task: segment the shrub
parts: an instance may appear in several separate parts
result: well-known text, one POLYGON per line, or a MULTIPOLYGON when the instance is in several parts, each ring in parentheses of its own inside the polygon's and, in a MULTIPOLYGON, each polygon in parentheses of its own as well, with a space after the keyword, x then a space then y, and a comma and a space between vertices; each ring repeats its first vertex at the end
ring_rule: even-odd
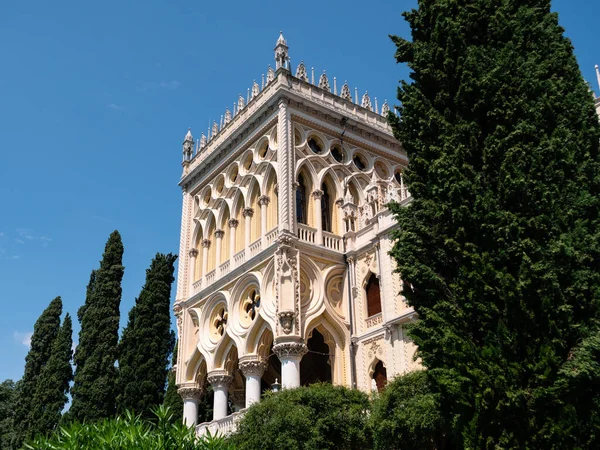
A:
POLYGON ((371 439, 368 428, 369 398, 362 392, 328 384, 315 384, 308 387, 302 387, 266 395, 262 401, 251 406, 240 423, 238 432, 230 437, 229 441, 239 450, 281 450, 329 450, 365 450, 371 448, 371 439))

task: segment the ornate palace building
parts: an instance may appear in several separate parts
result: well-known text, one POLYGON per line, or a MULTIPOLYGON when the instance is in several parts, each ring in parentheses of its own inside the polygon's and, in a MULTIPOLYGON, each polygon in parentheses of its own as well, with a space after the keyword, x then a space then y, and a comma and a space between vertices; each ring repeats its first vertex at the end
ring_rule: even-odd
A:
POLYGON ((183 142, 183 173, 180 183, 183 195, 179 267, 175 311, 179 336, 176 377, 184 405, 184 420, 188 425, 197 424, 198 402, 210 384, 214 392, 214 421, 198 425, 198 433, 232 430, 243 410, 279 381, 284 389, 324 381, 368 391, 382 388, 390 378, 413 369, 419 364, 413 358, 415 349, 404 328, 415 316, 400 294, 402 282, 390 257, 395 220, 386 205, 392 201, 407 204, 411 198, 402 181, 408 159, 387 122, 388 104, 379 105, 365 93, 360 98, 345 82, 338 91, 337 80, 330 81, 325 72, 316 79, 301 62, 293 72, 286 42, 281 34, 275 46, 275 69, 270 68, 260 85, 255 81, 246 98, 241 97, 196 143, 189 130, 183 142))

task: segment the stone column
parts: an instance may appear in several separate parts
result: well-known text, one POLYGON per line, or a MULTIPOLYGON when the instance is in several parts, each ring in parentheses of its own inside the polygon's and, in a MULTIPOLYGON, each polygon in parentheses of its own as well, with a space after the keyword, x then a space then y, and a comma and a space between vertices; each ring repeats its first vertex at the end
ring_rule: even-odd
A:
POLYGON ((206 277, 208 265, 208 258, 209 250, 211 243, 212 242, 208 239, 204 239, 202 242, 202 249, 203 247, 202 256, 202 264, 203 264, 202 268, 204 281, 204 286, 207 286, 206 277))
POLYGON ((208 381, 213 388, 214 393, 213 414, 213 420, 218 420, 227 416, 228 396, 228 390, 230 385, 233 380, 233 377, 223 370, 216 370, 208 374, 208 381))
POLYGON ((271 230, 267 230, 267 208, 270 201, 270 197, 263 195, 258 198, 258 203, 261 209, 261 227, 262 247, 263 251, 267 245, 266 238, 266 233, 271 230))
POLYGON ((278 139, 277 158, 279 166, 278 180, 279 190, 278 203, 279 215, 278 213, 279 221, 278 225, 280 232, 287 231, 295 235, 294 220, 294 193, 292 187, 294 181, 294 151, 292 141, 292 128, 290 115, 287 99, 280 99, 278 106, 278 139))
POLYGON ((261 391, 261 379, 267 366, 267 362, 261 359, 256 355, 248 355, 239 359, 239 367, 246 379, 245 406, 247 409, 252 404, 260 401, 261 391))
POLYGON ((248 252, 249 252, 250 241, 251 237, 251 220, 254 213, 254 209, 248 207, 243 209, 242 214, 245 219, 245 246, 247 254, 246 255, 246 260, 248 260, 250 256, 248 252))
POLYGON ((219 229, 217 229, 214 233, 216 240, 216 258, 215 267, 217 276, 221 274, 220 273, 219 267, 221 263, 222 241, 224 234, 225 234, 223 230, 219 229))
POLYGON ((295 388, 300 386, 300 362, 302 358, 308 351, 306 344, 302 341, 285 341, 283 342, 277 342, 273 347, 273 352, 277 355, 281 362, 281 380, 283 389, 295 388))
POLYGON ((323 236, 322 215, 322 211, 321 200, 324 193, 321 189, 317 189, 311 194, 315 202, 314 212, 315 216, 315 221, 316 235, 315 244, 319 245, 323 245, 323 236))
POLYGON ((193 285, 195 281, 196 261, 199 251, 193 247, 189 252, 189 262, 190 260, 189 269, 189 291, 188 295, 191 296, 195 293, 193 290, 193 285))
POLYGON ((178 394, 182 397, 183 403, 183 423, 189 427, 197 425, 198 413, 198 404, 202 395, 202 389, 197 385, 190 385, 186 386, 184 385, 178 389, 178 394))
POLYGON ((230 219, 228 222, 230 233, 230 253, 229 257, 230 261, 230 267, 233 268, 234 266, 235 244, 236 245, 235 238, 236 240, 236 229, 240 222, 236 219, 230 219))

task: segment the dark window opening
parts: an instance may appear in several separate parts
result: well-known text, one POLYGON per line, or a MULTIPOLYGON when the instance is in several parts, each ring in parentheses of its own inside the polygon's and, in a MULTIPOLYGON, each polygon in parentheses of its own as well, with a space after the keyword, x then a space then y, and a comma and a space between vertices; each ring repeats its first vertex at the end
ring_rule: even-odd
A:
POLYGON ((380 360, 376 365, 373 375, 373 379, 375 382, 378 392, 382 392, 385 388, 387 384, 387 371, 382 362, 380 360))
POLYGON ((305 386, 319 382, 332 382, 332 371, 329 354, 329 347, 325 341, 323 336, 319 331, 315 329, 307 343, 308 349, 308 353, 303 358, 300 364, 301 380, 301 385, 305 386))
POLYGON ((296 191, 296 214, 298 223, 307 224, 307 216, 306 193, 306 188, 303 175, 299 175, 298 182, 298 187, 296 191))
POLYGON ((355 165, 358 169, 362 171, 366 169, 366 164, 364 160, 361 156, 357 154, 353 157, 353 161, 355 165))
POLYGON ((367 303, 367 313, 369 317, 379 314, 382 310, 381 305, 380 292, 380 288, 379 279, 372 273, 366 285, 367 303))
POLYGON ((334 159, 338 162, 343 162, 344 157, 343 152, 338 148, 340 147, 333 147, 331 151, 331 153, 334 159))
POLYGON ((322 225, 322 229, 325 231, 332 232, 331 216, 330 197, 328 192, 327 185, 323 182, 322 188, 323 194, 321 200, 321 209, 322 225))
POLYGON ((311 150, 316 154, 318 154, 322 153, 322 148, 319 144, 314 138, 310 138, 308 141, 308 145, 311 150))

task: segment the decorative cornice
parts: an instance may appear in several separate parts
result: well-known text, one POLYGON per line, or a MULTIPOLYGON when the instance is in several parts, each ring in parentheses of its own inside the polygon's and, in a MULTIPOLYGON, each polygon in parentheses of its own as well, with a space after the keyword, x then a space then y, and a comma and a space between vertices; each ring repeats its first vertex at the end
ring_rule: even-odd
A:
POLYGON ((253 217, 254 211, 254 209, 249 207, 247 207, 243 209, 242 214, 244 218, 249 217, 253 217))
POLYGON ((267 367, 267 361, 259 359, 258 355, 248 355, 239 359, 238 365, 245 377, 252 376, 262 377, 267 367))
POLYGON ((213 372, 208 373, 207 379, 209 383, 214 388, 223 388, 227 389, 233 381, 233 377, 223 370, 211 371, 213 372))
POLYGON ((284 342, 286 341, 275 344, 273 347, 273 352, 277 355, 280 360, 283 359, 292 357, 293 358, 300 358, 308 352, 308 348, 304 342, 284 342))

